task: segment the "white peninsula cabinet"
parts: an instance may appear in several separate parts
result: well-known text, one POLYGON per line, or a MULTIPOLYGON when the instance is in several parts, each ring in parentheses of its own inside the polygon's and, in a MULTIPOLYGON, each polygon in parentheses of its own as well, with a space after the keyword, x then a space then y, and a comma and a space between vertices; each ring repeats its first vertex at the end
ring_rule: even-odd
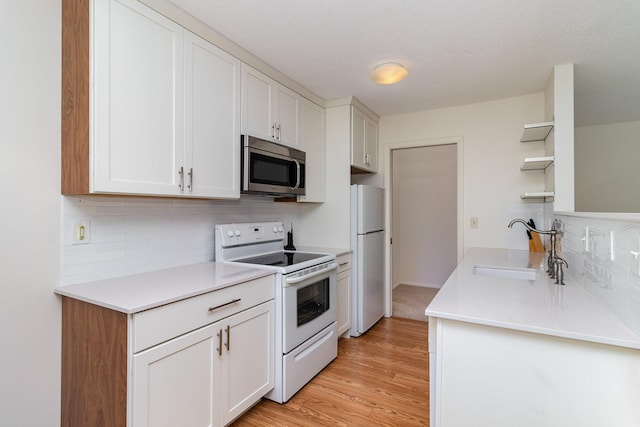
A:
POLYGON ((167 288, 192 291, 212 277, 224 275, 235 281, 245 272, 225 269, 205 264, 139 275, 139 279, 114 279, 84 287, 79 290, 60 288, 55 291, 63 295, 62 426, 99 425, 144 427, 205 426, 225 426, 256 403, 274 387, 274 292, 275 288, 273 275, 259 277, 220 289, 167 303, 165 296, 153 302, 151 308, 129 313, 126 305, 110 304, 108 295, 131 295, 119 299, 126 301, 145 298, 158 292, 167 294, 167 288), (185 274, 195 278, 196 285, 187 285, 174 279, 185 274))
POLYGON ((257 70, 245 64, 242 64, 242 106, 241 123, 242 133, 296 148, 300 148, 300 110, 301 96, 257 70))
POLYGON ((640 421, 640 337, 578 282, 567 276, 565 286, 557 285, 545 273, 544 257, 524 251, 478 248, 471 248, 427 308, 425 313, 429 316, 430 424, 435 427, 491 426, 496 427, 564 427, 568 426, 595 427, 609 426, 624 427, 638 426, 640 421), (492 266, 500 266, 498 275, 531 267, 536 271, 536 280, 529 280, 487 275, 492 266), (476 266, 490 266, 483 273, 477 272, 476 266))
POLYGON ((62 0, 62 194, 123 194, 217 198, 239 198, 239 151, 237 147, 240 136, 240 62, 236 59, 157 12, 135 0, 62 0))

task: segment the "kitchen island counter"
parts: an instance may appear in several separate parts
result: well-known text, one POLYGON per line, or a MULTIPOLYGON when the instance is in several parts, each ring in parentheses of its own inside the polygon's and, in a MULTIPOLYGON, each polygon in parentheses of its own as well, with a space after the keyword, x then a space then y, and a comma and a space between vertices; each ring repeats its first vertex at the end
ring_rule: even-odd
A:
POLYGON ((579 283, 566 274, 564 287, 556 284, 546 275, 546 261, 544 254, 518 250, 479 248, 471 248, 424 312, 427 316, 523 331, 626 347, 640 350, 640 337, 628 327, 579 283), (478 265, 501 266, 521 268, 531 267, 537 270, 537 280, 516 279, 475 274, 473 268, 478 265))

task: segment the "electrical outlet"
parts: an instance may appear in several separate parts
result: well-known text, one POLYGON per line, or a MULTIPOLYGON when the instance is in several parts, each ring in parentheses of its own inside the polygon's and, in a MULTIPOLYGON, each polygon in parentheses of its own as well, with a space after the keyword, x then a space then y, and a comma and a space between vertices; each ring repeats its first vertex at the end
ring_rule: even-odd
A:
POLYGON ((470 220, 470 228, 473 229, 477 229, 478 227, 478 218, 476 217, 471 217, 470 220))
POLYGON ((82 244, 86 244, 90 243, 91 239, 91 224, 89 220, 85 221, 74 221, 72 225, 72 244, 75 245, 82 244))

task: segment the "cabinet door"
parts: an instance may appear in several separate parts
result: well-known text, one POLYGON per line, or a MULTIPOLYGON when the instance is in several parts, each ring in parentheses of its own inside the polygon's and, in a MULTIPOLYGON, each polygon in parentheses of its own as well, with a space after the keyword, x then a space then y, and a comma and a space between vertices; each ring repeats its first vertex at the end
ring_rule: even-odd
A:
POLYGON ((225 425, 241 414, 258 401, 269 391, 274 387, 274 370, 275 366, 274 347, 274 302, 272 300, 232 316, 222 321, 224 351, 220 366, 221 418, 221 425, 225 425))
POLYGON ((223 198, 240 198, 240 62, 210 43, 185 30, 185 116, 186 120, 185 137, 186 141, 185 156, 185 181, 183 194, 200 197, 223 198))
POLYGON ((351 122, 351 165, 362 169, 366 169, 365 156, 365 116, 356 109, 352 107, 351 122))
POLYGON ((365 124, 365 164, 368 170, 373 171, 377 171, 378 167, 378 124, 374 121, 366 117, 365 124))
POLYGON ((95 94, 91 118, 93 175, 92 192, 171 195, 179 194, 179 166, 183 164, 184 143, 183 116, 183 29, 172 21, 136 1, 128 0, 95 1, 94 62, 93 66, 95 94))
POLYGON ((337 331, 338 337, 344 333, 349 331, 351 325, 350 320, 351 289, 351 269, 338 273, 337 278, 337 331))
POLYGON ((275 106, 275 88, 276 82, 260 72, 244 64, 242 66, 242 133, 269 140, 274 140, 276 122, 274 104, 275 106))
POLYGON ((277 85, 277 91, 276 104, 277 108, 276 117, 276 139, 278 143, 296 148, 300 148, 300 109, 301 97, 293 91, 281 85, 277 85))
POLYGON ((298 197, 298 201, 305 202, 325 202, 325 196, 325 112, 323 108, 302 97, 301 104, 301 149, 306 152, 305 177, 306 195, 298 197))
POLYGON ((220 330, 219 322, 174 339, 133 356, 132 378, 132 415, 133 425, 137 427, 163 427, 188 426, 201 427, 217 425, 215 404, 218 400, 215 394, 214 368, 218 363, 218 354, 220 346, 220 338, 216 335, 220 330))

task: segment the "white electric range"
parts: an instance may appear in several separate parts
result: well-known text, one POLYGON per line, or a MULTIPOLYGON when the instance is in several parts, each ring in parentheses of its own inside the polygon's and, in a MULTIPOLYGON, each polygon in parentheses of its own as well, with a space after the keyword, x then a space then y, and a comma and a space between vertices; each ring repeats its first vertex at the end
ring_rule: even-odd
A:
POLYGON ((285 403, 310 380, 337 356, 337 320, 336 275, 337 266, 335 254, 293 251, 284 250, 285 231, 282 222, 261 222, 257 223, 222 224, 215 226, 215 256, 217 262, 231 263, 251 267, 271 270, 276 273, 275 320, 275 387, 266 397, 279 403, 285 403))

